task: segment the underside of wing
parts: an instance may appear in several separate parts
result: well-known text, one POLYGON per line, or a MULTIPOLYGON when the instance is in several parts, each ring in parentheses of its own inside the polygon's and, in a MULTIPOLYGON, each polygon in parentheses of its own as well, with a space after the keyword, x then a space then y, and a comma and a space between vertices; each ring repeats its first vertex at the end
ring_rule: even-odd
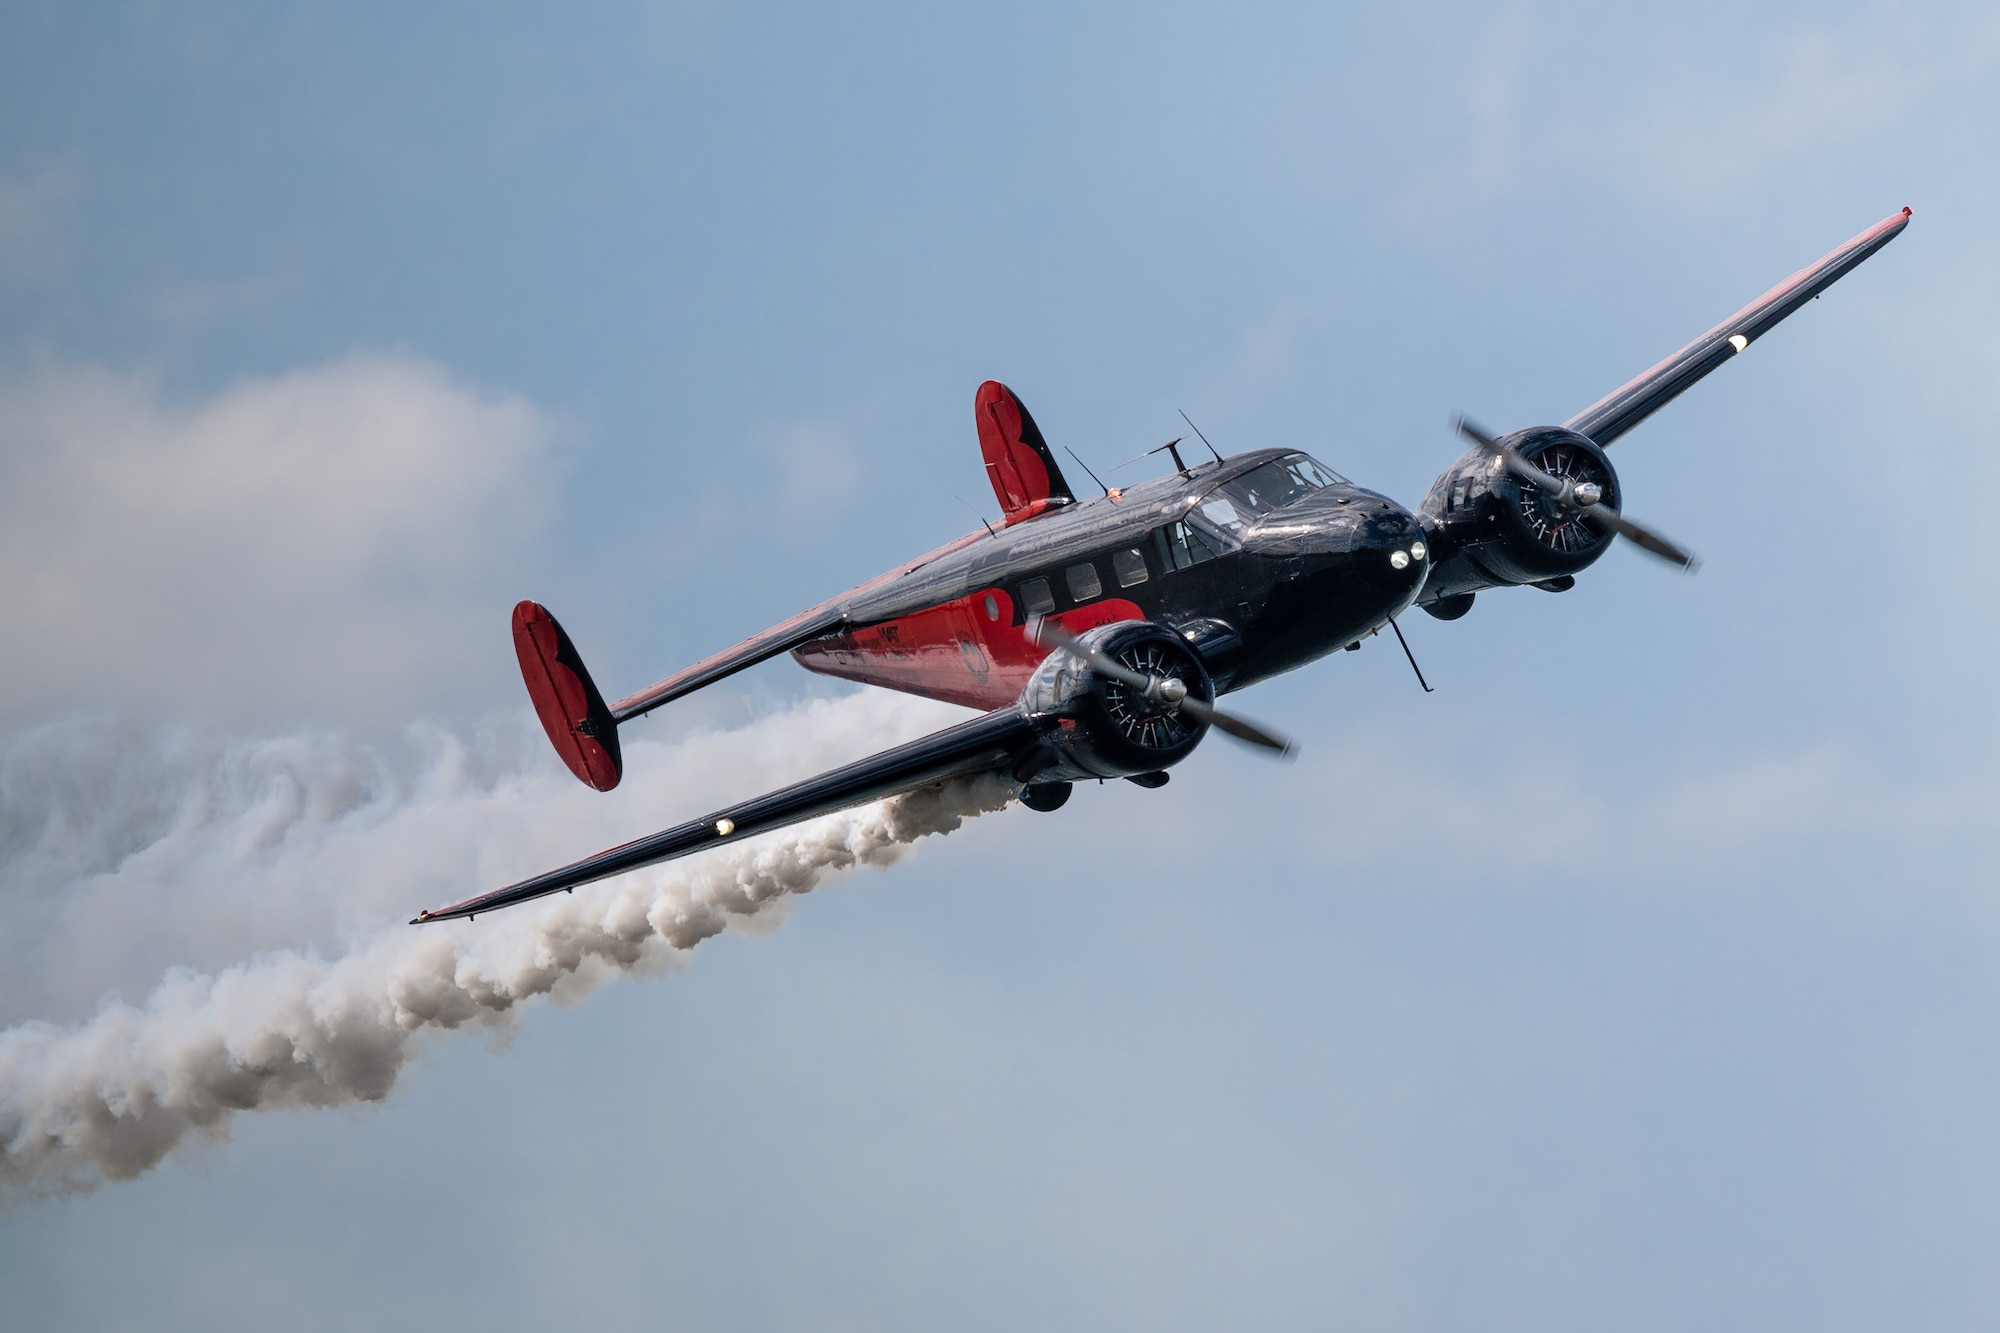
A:
POLYGON ((1009 770, 1040 742, 1036 724, 1018 708, 1009 707, 767 794, 747 800, 533 878, 443 908, 419 912, 412 925, 471 916, 739 840, 896 793, 970 774, 1009 770))
POLYGON ((1724 363, 1743 352, 1753 342, 1887 244, 1906 227, 1912 212, 1906 207, 1848 241, 1812 265, 1800 270, 1677 352, 1563 424, 1602 446, 1609 444, 1724 363))

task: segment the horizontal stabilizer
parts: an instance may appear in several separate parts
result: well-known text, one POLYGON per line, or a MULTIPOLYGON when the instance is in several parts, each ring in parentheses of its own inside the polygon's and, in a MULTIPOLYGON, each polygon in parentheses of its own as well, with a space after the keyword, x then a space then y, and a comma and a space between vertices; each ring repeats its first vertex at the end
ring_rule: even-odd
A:
POLYGON ((623 771, 616 723, 567 634, 547 610, 532 600, 523 600, 513 611, 513 636, 523 677, 536 711, 554 748, 575 776, 598 791, 609 791, 618 785, 623 771))
POLYGON ((857 600, 882 592, 910 573, 986 535, 979 533, 964 536, 847 591, 839 597, 822 603, 610 704, 610 716, 620 724, 764 661, 852 627, 850 607, 857 600))
POLYGON ((611 708, 611 714, 619 723, 647 713, 660 706, 745 669, 846 627, 848 621, 843 611, 822 606, 796 616, 617 701, 611 708))
POLYGON ((1036 725, 1022 710, 1010 706, 807 780, 731 806, 514 885, 418 915, 411 924, 468 917, 729 843, 896 793, 954 777, 1009 768, 1040 740, 1036 725))

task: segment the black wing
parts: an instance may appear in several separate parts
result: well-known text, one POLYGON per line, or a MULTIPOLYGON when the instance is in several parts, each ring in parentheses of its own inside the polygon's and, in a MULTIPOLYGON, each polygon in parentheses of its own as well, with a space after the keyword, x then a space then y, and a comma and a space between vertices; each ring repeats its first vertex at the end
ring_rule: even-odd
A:
POLYGON ((1040 741, 1036 723, 1012 705, 910 743, 609 850, 554 871, 439 909, 420 912, 411 924, 467 917, 742 839, 919 786, 959 776, 1009 769, 1040 741))
POLYGON ((615 723, 644 715, 664 704, 846 626, 846 615, 831 603, 796 616, 612 704, 609 711, 615 723))
POLYGON ((1567 421, 1564 425, 1606 446, 1732 357, 1892 240, 1907 224, 1912 212, 1907 207, 1847 242, 1814 264, 1802 269, 1684 348, 1567 421))

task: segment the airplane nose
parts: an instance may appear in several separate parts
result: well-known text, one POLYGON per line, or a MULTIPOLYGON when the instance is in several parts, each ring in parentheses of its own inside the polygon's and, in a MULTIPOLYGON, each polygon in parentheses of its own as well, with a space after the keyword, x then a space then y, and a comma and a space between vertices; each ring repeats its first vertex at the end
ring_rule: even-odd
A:
POLYGON ((1387 497, 1355 487, 1329 488, 1312 499, 1276 513, 1249 532, 1250 547, 1274 558, 1325 557, 1346 577, 1359 576, 1389 597, 1410 596, 1428 574, 1430 559, 1424 531, 1415 515, 1387 497))
POLYGON ((1365 520, 1358 554, 1364 565, 1364 571, 1380 583, 1398 592, 1419 588, 1429 572, 1430 556, 1421 525, 1411 513, 1391 501, 1380 498, 1365 520))

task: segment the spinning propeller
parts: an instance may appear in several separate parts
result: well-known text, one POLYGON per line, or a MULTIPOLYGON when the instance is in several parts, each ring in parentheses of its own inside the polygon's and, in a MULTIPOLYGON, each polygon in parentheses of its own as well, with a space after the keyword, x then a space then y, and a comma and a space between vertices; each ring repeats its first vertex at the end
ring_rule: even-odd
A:
POLYGON ((1088 645, 1055 620, 1044 618, 1030 625, 1029 638, 1041 646, 1061 648, 1084 661, 1103 676, 1131 687, 1167 713, 1182 713, 1199 722, 1206 723, 1239 740, 1288 759, 1297 754, 1294 742, 1193 696, 1179 677, 1152 675, 1133 670, 1101 650, 1088 645))
POLYGON ((1506 470, 1550 496, 1555 503, 1614 534, 1628 539, 1650 554, 1691 573, 1699 567, 1699 559, 1692 552, 1603 504, 1603 489, 1593 483, 1555 477, 1523 459, 1514 449, 1502 445, 1497 439, 1461 415, 1452 422, 1458 431, 1500 461, 1506 470))

